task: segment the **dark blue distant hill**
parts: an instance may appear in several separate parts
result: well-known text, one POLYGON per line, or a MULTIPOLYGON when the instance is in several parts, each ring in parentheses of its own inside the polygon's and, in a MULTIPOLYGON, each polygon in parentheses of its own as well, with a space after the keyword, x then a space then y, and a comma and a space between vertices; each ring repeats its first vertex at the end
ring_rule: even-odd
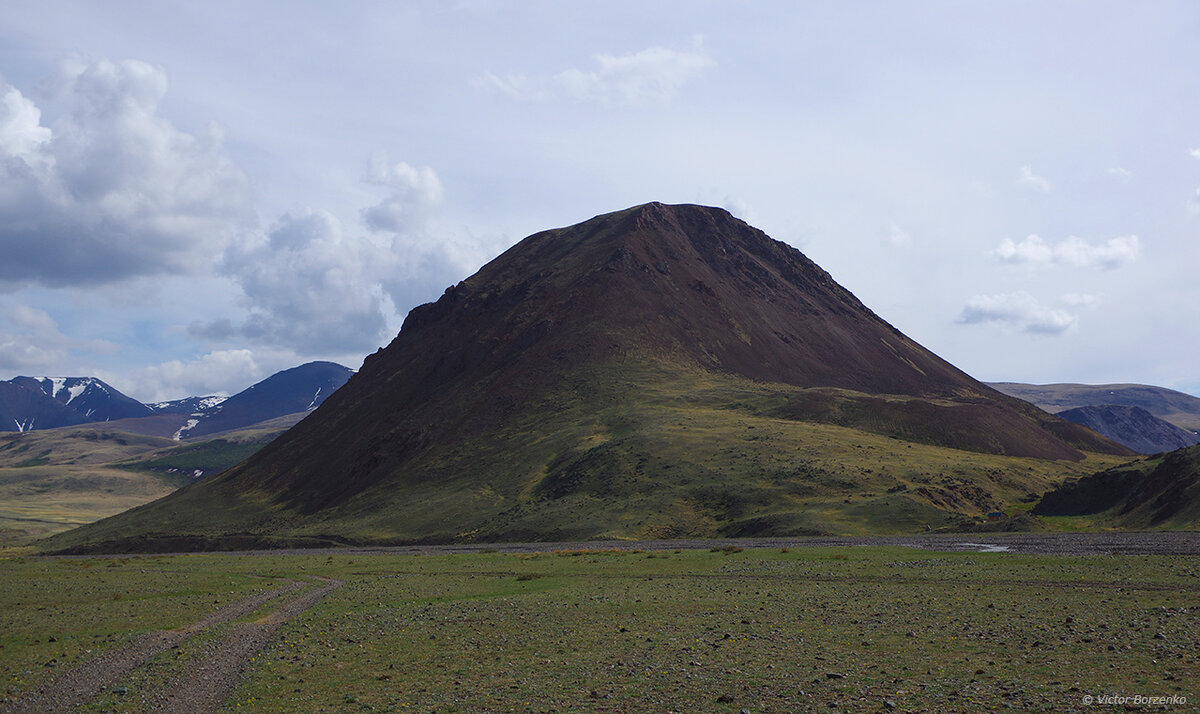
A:
POLYGON ((210 408, 195 412, 178 434, 179 438, 191 438, 240 428, 285 415, 314 409, 349 379, 354 370, 332 362, 313 362, 279 372, 210 408))
POLYGON ((1072 422, 1086 426, 1140 453, 1155 454, 1200 444, 1200 436, 1156 417, 1144 409, 1134 406, 1108 405, 1078 407, 1060 412, 1056 416, 1072 422))
POLYGON ((26 431, 149 416, 155 413, 149 407, 127 396, 96 377, 33 377, 19 376, 11 380, 0 382, 0 431, 26 431))

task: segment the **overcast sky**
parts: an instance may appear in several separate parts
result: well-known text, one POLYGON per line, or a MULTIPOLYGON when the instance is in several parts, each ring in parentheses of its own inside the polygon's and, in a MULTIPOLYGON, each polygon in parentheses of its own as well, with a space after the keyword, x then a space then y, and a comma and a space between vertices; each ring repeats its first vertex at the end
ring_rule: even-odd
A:
POLYGON ((98 376, 141 401, 239 390, 275 371, 318 358, 353 366, 394 336, 408 310, 437 296, 525 235, 649 201, 719 205, 807 254, 885 319, 978 379, 1034 382, 1149 383, 1200 393, 1200 2, 614 2, 150 2, 34 0, 0 3, 0 375, 98 376))

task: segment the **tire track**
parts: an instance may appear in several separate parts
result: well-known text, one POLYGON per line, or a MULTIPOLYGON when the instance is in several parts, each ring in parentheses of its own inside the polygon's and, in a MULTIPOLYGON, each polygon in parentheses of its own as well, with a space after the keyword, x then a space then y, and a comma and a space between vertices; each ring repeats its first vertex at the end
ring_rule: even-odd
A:
POLYGON ((249 597, 220 609, 192 624, 181 628, 146 633, 125 646, 103 654, 84 664, 51 678, 32 692, 0 705, 0 714, 56 714, 70 711, 90 701, 106 687, 117 682, 146 662, 205 629, 237 619, 254 611, 270 600, 303 587, 305 583, 297 581, 287 581, 287 585, 249 597))
POLYGON ((223 640, 211 644, 198 656, 185 674, 175 679, 162 690, 150 697, 148 711, 187 714, 202 712, 215 712, 229 697, 249 664, 251 656, 266 645, 282 625, 311 607, 344 583, 340 580, 311 576, 325 583, 322 587, 305 593, 256 622, 237 623, 223 640))

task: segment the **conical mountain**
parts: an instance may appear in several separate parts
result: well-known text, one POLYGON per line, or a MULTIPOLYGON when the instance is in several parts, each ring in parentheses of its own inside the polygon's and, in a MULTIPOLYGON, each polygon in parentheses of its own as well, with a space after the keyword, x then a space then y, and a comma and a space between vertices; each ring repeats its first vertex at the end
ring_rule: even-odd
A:
POLYGON ((393 343, 368 358, 359 372, 310 416, 247 462, 150 505, 80 531, 60 544, 156 542, 173 546, 288 539, 389 542, 822 532, 847 529, 857 516, 842 506, 876 490, 900 494, 863 516, 866 530, 907 528, 997 507, 1016 492, 1044 486, 1090 452, 1128 453, 1102 437, 986 387, 889 326, 804 255, 717 208, 652 203, 528 237, 432 303, 413 309, 393 343), (860 450, 877 450, 866 467, 860 450))

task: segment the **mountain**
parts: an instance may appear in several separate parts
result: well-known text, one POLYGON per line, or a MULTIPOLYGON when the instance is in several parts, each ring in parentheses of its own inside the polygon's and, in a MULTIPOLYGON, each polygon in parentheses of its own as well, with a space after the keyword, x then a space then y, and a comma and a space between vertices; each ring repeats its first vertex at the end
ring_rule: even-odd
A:
POLYGON ((1073 475, 1115 463, 1132 452, 1084 428, 1059 419, 975 381, 884 322, 804 255, 717 208, 652 203, 528 237, 432 303, 411 310, 396 338, 306 419, 242 464, 151 504, 50 540, 48 547, 64 550, 242 547, 266 543, 413 542, 787 534, 913 530, 995 510, 1073 475))
POLYGON ((9 431, 23 432, 38 428, 47 428, 77 424, 87 421, 83 416, 71 408, 46 395, 40 390, 32 390, 9 381, 0 381, 0 432, 9 431))
POLYGON ((11 380, 0 382, 0 431, 24 431, 74 425, 82 423, 148 416, 153 413, 150 408, 127 396, 96 377, 74 377, 60 378, 19 376, 11 380))
POLYGON ((1088 516, 1101 526, 1141 529, 1148 528, 1194 528, 1200 524, 1200 446, 1192 446, 1077 479, 1073 479, 1045 495, 1032 511, 1035 515, 1054 516, 1088 516))
POLYGON ((1200 435, 1180 428, 1153 415, 1141 407, 1131 406, 1101 405, 1080 407, 1059 412, 1057 416, 1077 424, 1083 425, 1139 453, 1150 454, 1171 451, 1200 443, 1200 435))
POLYGON ((210 410, 225 401, 229 397, 218 395, 200 397, 193 396, 175 400, 152 403, 147 405, 155 414, 185 414, 189 415, 210 410))
POLYGON ((1038 385, 1008 382, 999 382, 988 385, 1004 393, 1030 402, 1052 414, 1078 407, 1107 405, 1140 407, 1158 418, 1191 432, 1200 432, 1200 398, 1173 390, 1155 386, 1135 384, 1117 384, 1091 385, 1067 383, 1038 385))
POLYGON ((333 362, 313 362, 279 372, 226 399, 212 403, 213 398, 206 398, 208 403, 202 403, 200 408, 192 412, 188 421, 176 434, 176 438, 193 438, 241 428, 286 415, 309 411, 319 406, 349 379, 354 371, 333 362))

